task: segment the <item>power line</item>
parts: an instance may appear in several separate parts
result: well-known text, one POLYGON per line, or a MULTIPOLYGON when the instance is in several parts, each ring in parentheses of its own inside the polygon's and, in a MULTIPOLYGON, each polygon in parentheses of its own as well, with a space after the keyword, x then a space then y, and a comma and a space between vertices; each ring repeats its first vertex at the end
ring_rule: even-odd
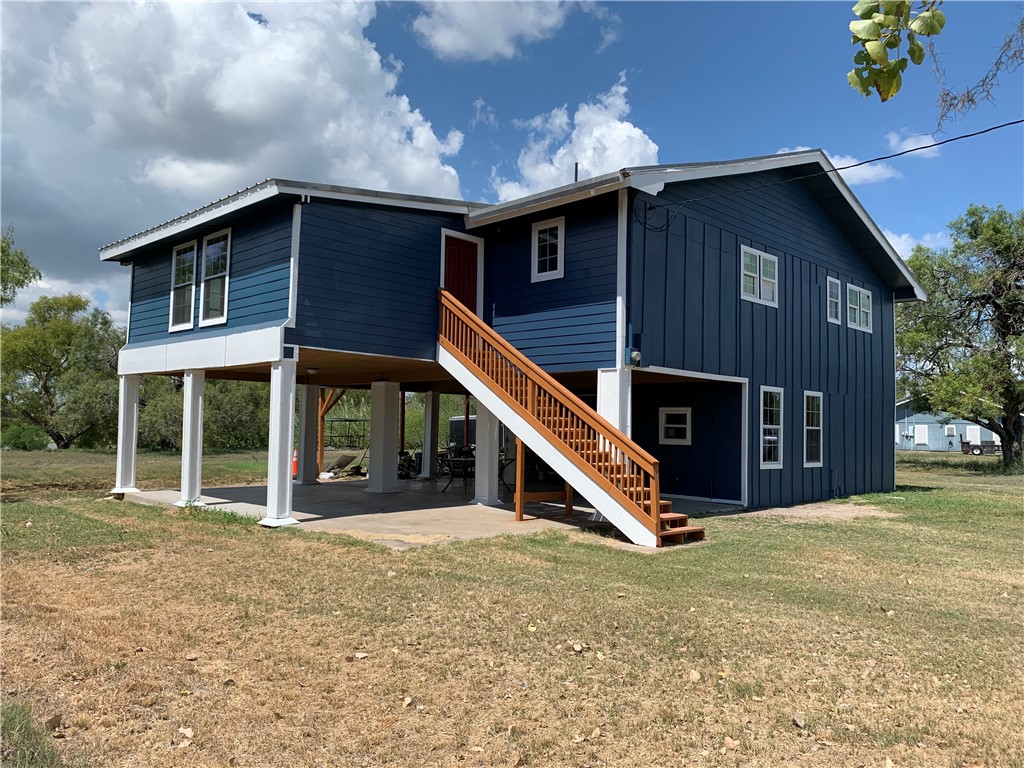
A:
POLYGON ((975 137, 1008 127, 1024 123, 1024 118, 985 128, 981 130, 925 145, 831 169, 818 171, 803 175, 735 190, 721 192, 685 200, 672 206, 648 201, 644 203, 646 209, 659 208, 671 209, 664 224, 656 227, 650 225, 642 219, 634 203, 634 219, 649 232, 662 232, 668 230, 681 209, 687 205, 705 200, 743 193, 781 185, 851 169, 872 163, 890 159, 913 153, 938 147, 954 142, 975 137))

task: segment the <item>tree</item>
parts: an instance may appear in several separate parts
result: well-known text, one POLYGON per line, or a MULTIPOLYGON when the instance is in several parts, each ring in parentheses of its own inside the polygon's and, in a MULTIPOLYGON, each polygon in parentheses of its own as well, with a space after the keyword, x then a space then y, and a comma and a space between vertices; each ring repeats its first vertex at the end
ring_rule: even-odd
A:
POLYGON ((41 277, 40 271, 32 264, 23 250, 14 246, 14 230, 13 225, 7 225, 2 234, 0 244, 0 306, 4 306, 12 302, 19 291, 41 277))
POLYGON ((848 73, 848 83, 866 97, 874 90, 883 103, 894 96, 902 87, 902 76, 910 62, 919 66, 925 59, 925 49, 918 37, 929 37, 940 34, 946 22, 945 16, 939 8, 942 0, 925 0, 916 14, 912 13, 912 0, 891 0, 879 2, 859 0, 852 10, 859 20, 850 22, 849 27, 853 35, 852 43, 860 47, 854 56, 855 68, 848 73), (904 40, 907 45, 905 53, 903 47, 904 40))
POLYGON ((118 404, 117 387, 117 355, 124 338, 123 331, 114 324, 109 314, 96 308, 89 310, 89 301, 81 296, 70 294, 59 297, 43 297, 31 304, 24 324, 17 327, 3 326, 0 337, 0 365, 3 386, 2 405, 4 417, 19 419, 44 431, 59 449, 67 448, 86 435, 96 444, 110 441, 115 431, 118 404))
POLYGON ((952 247, 938 252, 918 245, 907 262, 928 294, 927 302, 900 305, 897 311, 897 358, 909 395, 926 403, 932 412, 945 411, 982 426, 999 435, 1003 448, 1003 464, 1006 469, 1020 469, 1024 463, 1024 336, 1024 210, 1014 214, 1005 209, 971 205, 966 213, 951 223, 952 247))

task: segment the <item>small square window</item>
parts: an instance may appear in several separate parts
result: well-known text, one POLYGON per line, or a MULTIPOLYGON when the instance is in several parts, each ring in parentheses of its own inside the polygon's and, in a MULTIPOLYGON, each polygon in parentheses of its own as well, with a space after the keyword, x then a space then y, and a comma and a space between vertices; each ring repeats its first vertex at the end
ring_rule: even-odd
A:
POLYGON ((852 285, 847 285, 848 327, 872 333, 872 292, 852 285))
POLYGON ((744 299, 774 307, 778 306, 778 258, 744 245, 741 249, 741 294, 744 299))
POLYGON ((691 433, 691 407, 683 408, 659 408, 659 443, 674 445, 691 445, 692 438, 691 433))
POLYGON ((956 434, 956 429, 954 425, 945 425, 945 437, 954 437, 956 434))
POLYGON ((564 277, 564 245, 565 235, 564 216, 556 219, 535 223, 532 228, 531 282, 537 282, 564 277))

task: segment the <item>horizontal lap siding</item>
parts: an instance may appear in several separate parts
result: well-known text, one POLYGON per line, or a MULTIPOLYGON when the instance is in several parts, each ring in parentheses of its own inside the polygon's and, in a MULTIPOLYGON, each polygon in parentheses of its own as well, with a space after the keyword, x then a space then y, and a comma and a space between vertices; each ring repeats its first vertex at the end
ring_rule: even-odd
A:
POLYGON ((279 320, 282 324, 288 317, 290 278, 291 205, 279 204, 273 207, 265 207, 216 224, 199 228, 170 242, 140 250, 134 259, 129 342, 178 341, 225 334, 251 326, 279 320), (202 241, 203 237, 226 228, 231 228, 227 318, 226 324, 199 328, 199 317, 202 241), (192 330, 168 332, 173 248, 196 239, 198 251, 196 270, 194 325, 192 330))
POLYGON ((604 195, 596 199, 505 222, 474 233, 486 238, 485 319, 505 338, 535 362, 550 371, 590 370, 615 366, 615 316, 617 237, 617 199, 615 195, 604 195), (531 241, 533 223, 565 216, 564 277, 531 284, 531 241))
POLYGON ((462 230, 462 216, 351 203, 312 202, 303 206, 300 236, 299 284, 296 328, 285 331, 287 343, 354 352, 427 359, 436 357, 441 228, 462 230))
POLYGON ((628 300, 629 336, 642 353, 642 364, 748 378, 750 505, 761 507, 829 498, 833 487, 845 494, 892 489, 894 483, 892 425, 894 382, 892 295, 801 183, 788 182, 785 170, 668 185, 656 198, 639 192, 632 201, 628 300), (778 256, 779 307, 773 308, 740 299, 739 269, 741 244, 778 256), (783 470, 759 469, 760 436, 760 386, 784 388, 783 470), (824 467, 804 469, 803 464, 803 391, 824 393, 824 467), (869 288, 873 294, 873 334, 846 327, 846 284, 869 288), (825 294, 827 276, 842 280, 842 326, 826 323, 825 294))

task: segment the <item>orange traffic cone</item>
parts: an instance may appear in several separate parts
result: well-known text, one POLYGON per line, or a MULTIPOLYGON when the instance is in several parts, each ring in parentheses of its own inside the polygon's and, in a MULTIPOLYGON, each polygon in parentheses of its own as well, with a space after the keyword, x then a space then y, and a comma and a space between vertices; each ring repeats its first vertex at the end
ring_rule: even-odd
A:
POLYGON ((293 451, 292 467, 292 471, 293 479, 297 479, 298 469, 298 452, 296 447, 293 451))

